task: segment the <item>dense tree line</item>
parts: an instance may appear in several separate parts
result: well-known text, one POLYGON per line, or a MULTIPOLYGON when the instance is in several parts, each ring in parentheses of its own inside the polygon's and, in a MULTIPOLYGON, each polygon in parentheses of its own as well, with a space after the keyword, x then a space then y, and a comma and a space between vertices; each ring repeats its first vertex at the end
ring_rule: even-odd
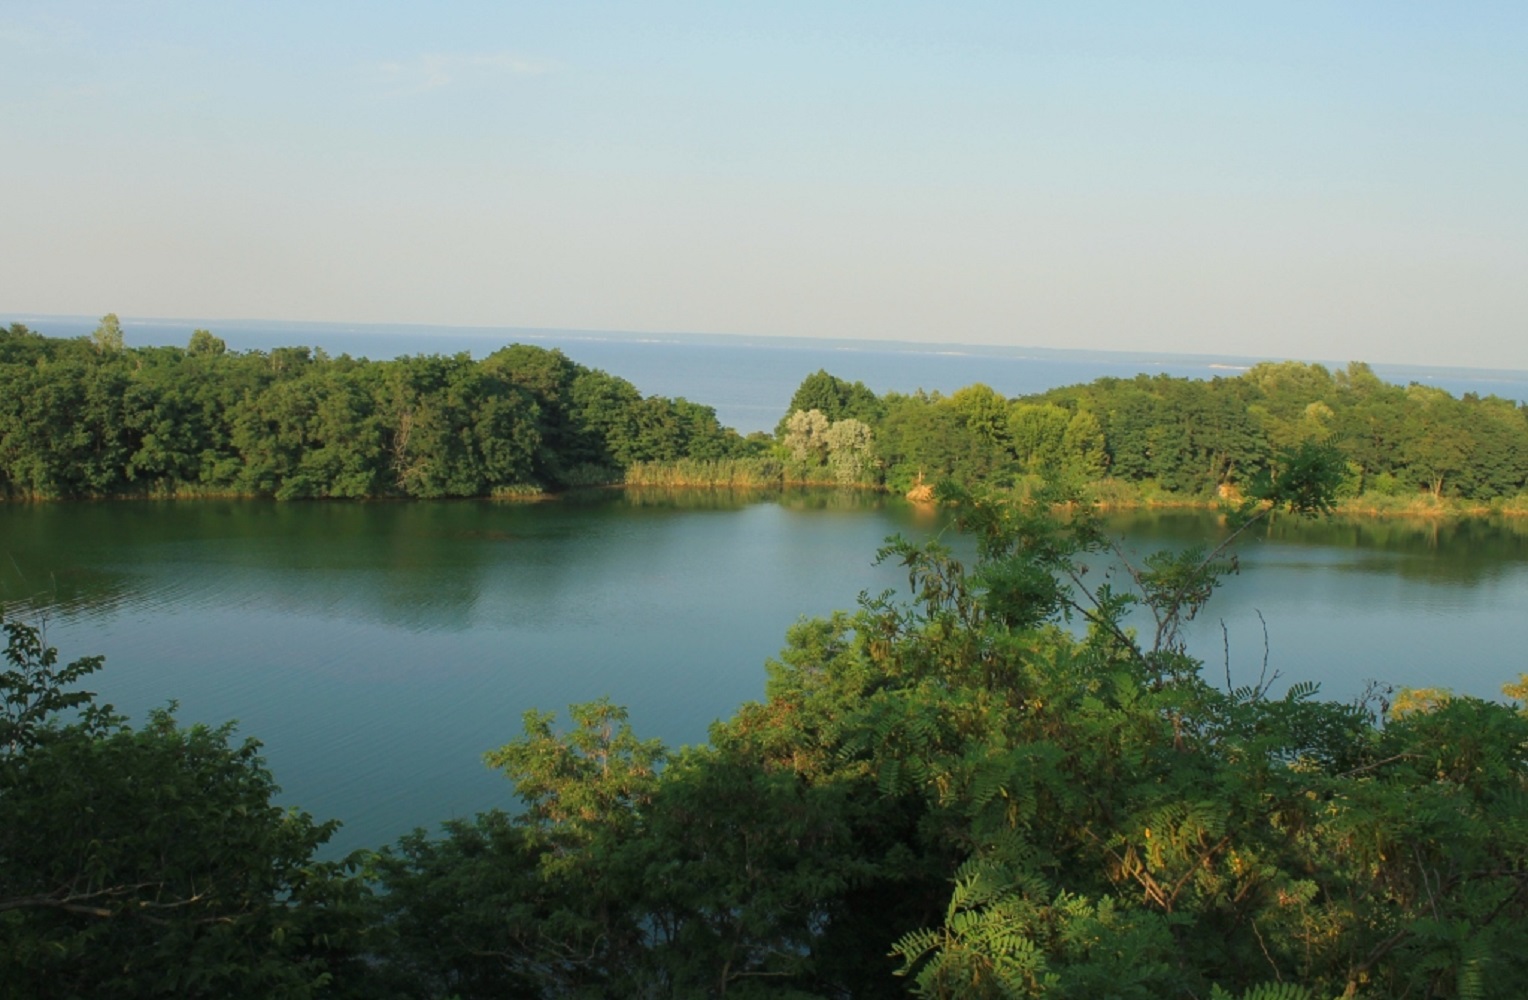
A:
POLYGON ((876 394, 821 371, 804 380, 776 434, 784 449, 826 470, 838 452, 825 441, 826 429, 849 419, 867 424, 861 480, 904 490, 921 477, 933 481, 947 476, 1008 486, 1030 477, 1077 484, 1105 482, 1130 496, 1206 497, 1239 489, 1267 470, 1280 450, 1307 442, 1332 442, 1345 458, 1342 497, 1451 497, 1480 502, 1520 496, 1528 485, 1528 407, 1493 396, 1456 398, 1443 390, 1414 383, 1403 388, 1383 381, 1361 362, 1334 373, 1319 364, 1264 362, 1237 376, 1206 380, 1140 375, 1132 379, 1105 378, 1028 397, 1008 399, 980 384, 949 394, 876 394), (802 452, 802 442, 819 441, 818 452, 802 452))
POLYGON ((910 595, 866 598, 858 610, 795 625, 770 673, 766 697, 713 728, 709 745, 674 752, 633 735, 620 708, 604 702, 575 706, 565 729, 548 713, 528 712, 522 735, 487 757, 512 780, 523 808, 454 821, 339 865, 312 860, 329 827, 269 806, 270 780, 251 744, 234 745, 227 730, 181 729, 163 712, 136 731, 73 688, 99 661, 60 665, 32 628, 9 621, 0 736, 0 994, 20 996, 711 997, 856 997, 1301 998, 1517 997, 1528 969, 1528 720, 1519 706, 1433 693, 1344 704, 1322 701, 1308 683, 1273 698, 1266 678, 1247 688, 1213 685, 1184 650, 1179 627, 1210 599, 1236 536, 1274 511, 1326 510, 1343 469, 1327 450, 1299 445, 1280 453, 1215 549, 1157 554, 1129 567, 1130 588, 1095 584, 1085 567, 1116 551, 1086 511, 1061 521, 1047 504, 940 486, 980 555, 968 568, 939 545, 890 541, 882 556, 907 568, 910 595))
POLYGON ((1205 380, 1160 376, 1114 377, 1011 400, 978 383, 950 394, 875 392, 819 370, 802 381, 770 441, 722 429, 709 406, 643 395, 622 378, 576 364, 556 350, 514 344, 486 357, 422 355, 375 363, 298 347, 233 353, 209 331, 195 330, 186 348, 130 348, 110 315, 90 338, 47 339, 17 324, 0 333, 0 496, 33 498, 229 495, 280 497, 480 496, 597 483, 776 485, 786 481, 907 488, 948 477, 1003 486, 1065 482, 1107 501, 1234 495, 1269 467, 1279 450, 1307 442, 1333 442, 1345 458, 1341 496, 1375 502, 1446 497, 1481 503, 1520 497, 1528 486, 1528 409, 1510 400, 1386 383, 1360 362, 1334 373, 1317 364, 1266 362, 1236 376, 1205 380))
POLYGON ((476 362, 467 355, 421 355, 377 363, 303 348, 234 352, 209 331, 196 330, 186 348, 125 346, 117 319, 109 315, 91 338, 49 339, 16 324, 0 333, 0 496, 35 498, 226 495, 305 497, 474 496, 621 480, 624 469, 636 462, 726 458, 749 450, 738 434, 719 426, 712 409, 680 399, 644 397, 626 380, 576 364, 556 350, 514 344, 476 362))

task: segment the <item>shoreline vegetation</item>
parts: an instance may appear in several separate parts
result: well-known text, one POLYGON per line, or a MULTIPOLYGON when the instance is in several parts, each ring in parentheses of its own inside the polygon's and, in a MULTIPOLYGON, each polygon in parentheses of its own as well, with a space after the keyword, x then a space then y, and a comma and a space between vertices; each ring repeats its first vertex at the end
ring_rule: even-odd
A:
MULTIPOLYGON (((862 483, 847 484, 821 479, 766 479, 743 472, 724 477, 697 476, 692 468, 657 463, 632 467, 624 480, 586 485, 582 489, 645 491, 702 490, 773 494, 798 490, 843 490, 894 495, 884 484, 862 483)), ((1330 514, 1339 517, 1413 519, 1423 520, 1457 518, 1528 517, 1528 497, 1517 497, 1484 503, 1426 497, 1366 499, 1334 503, 1330 514)), ((1225 500, 1165 495, 1150 497, 1124 497, 1107 483, 1086 485, 1107 489, 1110 499, 1085 501, 1080 504, 1102 513, 1162 510, 1214 511, 1227 509, 1225 500)), ((235 500, 271 500, 272 495, 248 492, 183 489, 175 492, 65 498, 7 497, 4 501, 16 503, 235 500)), ((445 498, 461 500, 481 499, 518 503, 554 502, 566 496, 568 491, 525 486, 501 488, 487 495, 445 498)), ((935 505, 933 484, 926 484, 926 492, 911 490, 902 498, 914 503, 935 505)), ((383 503, 413 501, 413 496, 391 495, 349 498, 306 498, 359 500, 383 503)), ((1063 506, 1079 506, 1076 501, 1063 506)))
MULTIPOLYGON (((883 483, 841 483, 828 479, 789 479, 750 475, 747 469, 711 477, 690 465, 677 463, 634 466, 623 482, 607 484, 608 489, 709 489, 769 492, 798 489, 849 489, 896 495, 883 483)), ((1481 502, 1421 495, 1410 497, 1368 496, 1334 503, 1331 514, 1346 517, 1412 518, 1528 517, 1528 495, 1481 502)), ((1075 502, 1102 512, 1121 512, 1139 510, 1219 510, 1228 506, 1225 498, 1190 497, 1162 494, 1147 496, 1130 490, 1127 486, 1106 480, 1083 485, 1083 498, 1075 502)), ((934 503, 934 483, 923 483, 910 488, 903 498, 915 503, 934 503)), ((543 494, 552 499, 557 494, 543 494)))
POLYGON ((1528 965, 1528 674, 1503 686, 1504 701, 1376 687, 1351 704, 1321 699, 1315 683, 1225 685, 1187 652, 1183 632, 1235 566, 1234 545, 1255 526, 1328 511, 1342 470, 1329 446, 1290 448, 1227 514, 1217 543, 1132 558, 1088 510, 1055 516, 1065 499, 1039 489, 1028 498, 941 483, 936 497, 977 550, 969 569, 940 543, 889 539, 878 556, 907 570, 907 594, 862 595, 859 608, 793 624, 759 699, 712 725, 708 743, 674 749, 636 735, 623 708, 604 699, 570 706, 565 721, 536 708, 484 762, 512 784, 519 808, 456 818, 333 862, 318 855, 338 824, 272 804, 278 788, 253 739, 175 719, 173 703, 136 726, 77 686, 103 665, 98 655, 63 664, 36 626, 3 620, 0 738, 0 982, 38 986, 28 996, 407 998, 737 997, 741 1000, 1076 997, 1272 1000, 1517 997, 1528 965), (1121 559, 1118 582, 1086 585, 1087 561, 1121 559))
POLYGON ((720 425, 712 408, 678 398, 643 396, 626 379, 575 363, 557 350, 513 344, 484 357, 419 355, 377 362, 300 347, 234 353, 210 331, 196 330, 185 348, 127 346, 117 317, 108 314, 90 337, 49 339, 17 323, 0 332, 0 498, 12 500, 263 498, 278 499, 411 499, 472 497, 532 502, 582 487, 775 489, 833 487, 875 490, 916 500, 943 480, 979 484, 1023 499, 1045 490, 1102 510, 1219 506, 1235 499, 1274 467, 1278 455, 1305 444, 1330 445, 1343 458, 1334 509, 1345 516, 1434 517, 1528 516, 1528 408, 1509 400, 1384 383, 1362 362, 1334 372, 1314 363, 1265 362, 1237 375, 1203 380, 1162 375, 1110 378, 1010 399, 979 383, 952 393, 877 393, 822 371, 805 376, 773 433, 742 435, 720 425))
POLYGON ((1110 378, 1013 401, 977 385, 948 396, 875 394, 820 372, 806 378, 775 434, 738 437, 706 407, 638 394, 630 384, 541 349, 512 346, 483 359, 418 357, 377 364, 301 350, 230 355, 204 330, 185 349, 126 349, 110 316, 94 338, 54 342, 14 327, 0 339, 0 483, 8 495, 71 498, 232 491, 276 499, 512 496, 637 480, 636 491, 817 481, 852 489, 927 492, 976 545, 969 569, 942 543, 889 539, 877 557, 907 571, 906 594, 862 595, 858 608, 793 624, 759 699, 712 726, 707 744, 672 749, 633 733, 624 709, 605 700, 524 714, 522 733, 483 758, 511 782, 520 807, 457 818, 334 862, 318 855, 338 824, 272 804, 278 788, 253 739, 175 719, 173 702, 137 726, 81 688, 102 657, 63 662, 35 625, 0 620, 0 983, 26 984, 38 996, 453 998, 628 996, 830 998, 1200 997, 1209 1000, 1518 996, 1528 963, 1528 674, 1503 686, 1504 701, 1375 686, 1352 704, 1320 699, 1316 683, 1222 685, 1188 651, 1183 628, 1207 605, 1251 528, 1365 503, 1390 512, 1523 508, 1528 436, 1517 404, 1385 386, 1359 366, 1268 365, 1232 379, 1110 378), (1135 558, 1110 534, 1097 505, 1223 505, 1219 541, 1135 558), (1089 585, 1088 561, 1119 560, 1124 572, 1089 585))

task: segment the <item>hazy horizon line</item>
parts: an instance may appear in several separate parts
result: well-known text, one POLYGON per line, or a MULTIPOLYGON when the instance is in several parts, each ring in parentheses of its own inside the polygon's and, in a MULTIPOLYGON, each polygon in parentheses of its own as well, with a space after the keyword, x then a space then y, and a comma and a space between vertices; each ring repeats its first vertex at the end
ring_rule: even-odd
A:
MULTIPOLYGON (((1119 349, 969 342, 941 342, 885 337, 810 337, 789 334, 743 333, 690 330, 638 330, 602 328, 446 323, 356 321, 236 317, 130 316, 119 317, 124 328, 166 326, 190 330, 205 328, 215 333, 217 325, 246 330, 321 330, 329 334, 426 335, 433 332, 485 337, 503 333, 569 340, 622 341, 679 344, 724 342, 766 348, 799 348, 843 350, 887 350, 912 354, 984 354, 1013 358, 1033 354, 1039 357, 1089 356, 1103 358, 1250 362, 1243 369, 1260 362, 1296 361, 1341 370, 1354 361, 1393 371, 1447 371, 1528 375, 1528 369, 1415 363, 1353 358, 1343 360, 1272 354, 1211 353, 1160 348, 1119 349)), ((0 322, 29 325, 40 322, 95 324, 102 318, 85 314, 28 312, 0 312, 0 322)))

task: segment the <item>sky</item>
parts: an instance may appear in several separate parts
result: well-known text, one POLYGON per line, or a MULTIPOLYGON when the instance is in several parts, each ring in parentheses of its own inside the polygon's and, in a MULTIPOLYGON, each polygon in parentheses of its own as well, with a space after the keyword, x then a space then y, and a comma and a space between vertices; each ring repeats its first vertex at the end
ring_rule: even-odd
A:
POLYGON ((1528 4, 1408 2, 1155 3, 645 2, 107 2, 0 0, 0 313, 424 324, 715 333, 1222 354, 1528 369, 1528 4))

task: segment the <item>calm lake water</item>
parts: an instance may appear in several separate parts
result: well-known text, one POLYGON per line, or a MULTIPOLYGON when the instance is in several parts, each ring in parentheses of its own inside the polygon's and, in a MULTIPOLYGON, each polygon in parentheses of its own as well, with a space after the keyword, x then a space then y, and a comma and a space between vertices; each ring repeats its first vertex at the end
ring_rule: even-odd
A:
MULTIPOLYGON (((940 530, 941 522, 897 500, 848 493, 805 493, 766 498, 707 493, 606 493, 540 504, 156 502, 0 506, 0 598, 9 613, 45 618, 49 639, 65 658, 103 652, 108 664, 89 687, 134 717, 176 698, 183 723, 239 720, 240 732, 261 738, 286 801, 346 823, 336 847, 379 846, 416 826, 511 803, 509 783, 481 766, 481 753, 518 735, 522 712, 606 696, 629 707, 637 733, 676 745, 704 741, 709 723, 763 692, 765 665, 797 618, 854 606, 857 594, 900 586, 902 574, 873 564, 874 551, 891 532, 921 538, 940 530)), ((1193 640, 1212 680, 1223 681, 1227 659, 1235 684, 1254 681, 1266 660, 1282 681, 1317 680, 1330 698, 1350 699, 1372 678, 1397 685, 1441 684, 1490 698, 1528 665, 1528 523, 1482 521, 1443 523, 1365 520, 1279 523, 1241 545, 1241 566, 1194 627, 1193 640)), ((1219 530, 1212 515, 1174 512, 1120 517, 1114 525, 1136 550, 1210 542, 1219 530)))

